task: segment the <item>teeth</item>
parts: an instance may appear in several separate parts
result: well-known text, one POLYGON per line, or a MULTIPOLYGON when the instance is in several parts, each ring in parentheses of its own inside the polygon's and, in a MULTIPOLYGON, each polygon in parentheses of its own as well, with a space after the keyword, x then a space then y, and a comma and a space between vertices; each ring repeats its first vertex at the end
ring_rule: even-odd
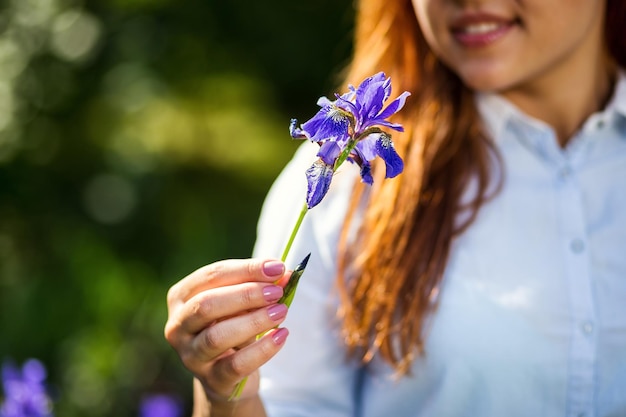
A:
POLYGON ((487 23, 480 23, 468 25, 463 28, 463 32, 470 34, 482 34, 490 32, 495 30, 499 28, 500 24, 492 22, 487 23))

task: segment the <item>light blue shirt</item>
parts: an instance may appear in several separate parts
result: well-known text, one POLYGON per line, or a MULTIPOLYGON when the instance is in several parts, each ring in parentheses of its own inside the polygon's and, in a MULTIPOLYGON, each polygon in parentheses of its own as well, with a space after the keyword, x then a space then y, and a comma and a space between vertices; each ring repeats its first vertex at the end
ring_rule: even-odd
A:
MULTIPOLYGON (((284 325, 291 331, 283 350, 262 369, 261 393, 270 417, 595 417, 626 416, 626 79, 622 73, 611 102, 604 111, 591 116, 565 149, 560 148, 552 128, 521 113, 512 105, 496 95, 479 95, 476 103, 502 157, 504 186, 498 196, 482 208, 476 221, 453 245, 435 312, 426 331, 425 355, 416 358, 411 375, 396 379, 392 370, 378 358, 364 367, 346 359, 335 317, 337 302, 334 286, 336 265, 335 248, 353 184, 358 178, 358 168, 345 164, 336 176, 326 199, 308 213, 287 262, 292 267, 311 251, 312 256, 284 325)), ((271 189, 261 216, 255 255, 279 257, 302 204, 306 187, 304 171, 315 160, 316 144, 303 145, 271 189)))

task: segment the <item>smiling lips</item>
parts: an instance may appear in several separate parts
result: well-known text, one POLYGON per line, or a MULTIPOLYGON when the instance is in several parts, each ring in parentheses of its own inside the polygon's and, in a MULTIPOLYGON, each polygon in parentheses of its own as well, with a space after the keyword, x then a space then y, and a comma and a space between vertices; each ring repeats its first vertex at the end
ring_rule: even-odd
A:
POLYGON ((474 48, 487 46, 492 44, 506 35, 512 29, 516 22, 511 20, 506 20, 489 15, 468 15, 457 20, 452 27, 452 33, 455 40, 465 47, 470 47, 474 48))

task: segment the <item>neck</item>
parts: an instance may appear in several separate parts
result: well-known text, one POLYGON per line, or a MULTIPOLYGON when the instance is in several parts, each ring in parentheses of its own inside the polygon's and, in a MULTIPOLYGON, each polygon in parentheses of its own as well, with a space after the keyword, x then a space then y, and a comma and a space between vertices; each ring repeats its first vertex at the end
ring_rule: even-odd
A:
POLYGON ((545 122, 553 128, 560 144, 563 148, 590 115, 604 108, 610 98, 615 76, 615 67, 601 50, 597 50, 596 59, 589 59, 589 55, 580 60, 573 56, 571 62, 536 78, 531 82, 502 93, 520 109, 529 115, 545 122))

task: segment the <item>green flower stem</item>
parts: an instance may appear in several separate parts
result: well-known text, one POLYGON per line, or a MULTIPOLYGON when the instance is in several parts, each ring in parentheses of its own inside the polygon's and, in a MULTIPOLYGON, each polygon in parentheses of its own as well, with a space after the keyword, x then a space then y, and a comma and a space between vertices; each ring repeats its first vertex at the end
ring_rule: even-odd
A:
POLYGON ((281 261, 284 262, 288 256, 289 252, 305 216, 308 211, 308 207, 306 201, 302 208, 299 216, 288 241, 281 257, 281 261))
POLYGON ((351 139, 346 146, 335 162, 333 169, 333 172, 336 172, 339 167, 344 163, 347 159, 351 152, 357 144, 357 140, 351 139))
POLYGON ((241 395, 248 379, 248 375, 239 382, 237 384, 233 391, 228 399, 228 401, 232 401, 239 398, 241 395))
MULTIPOLYGON (((285 262, 293 243, 302 223, 305 216, 308 211, 308 206, 305 202, 301 210, 298 218, 295 224, 285 248, 281 257, 281 261, 285 262)), ((249 377, 244 377, 236 386, 229 398, 229 401, 239 398, 242 393, 248 378, 249 377)), ((291 303, 291 298, 285 303, 288 308, 291 303)), ((256 340, 260 339, 264 334, 260 334, 256 336, 256 340)))

